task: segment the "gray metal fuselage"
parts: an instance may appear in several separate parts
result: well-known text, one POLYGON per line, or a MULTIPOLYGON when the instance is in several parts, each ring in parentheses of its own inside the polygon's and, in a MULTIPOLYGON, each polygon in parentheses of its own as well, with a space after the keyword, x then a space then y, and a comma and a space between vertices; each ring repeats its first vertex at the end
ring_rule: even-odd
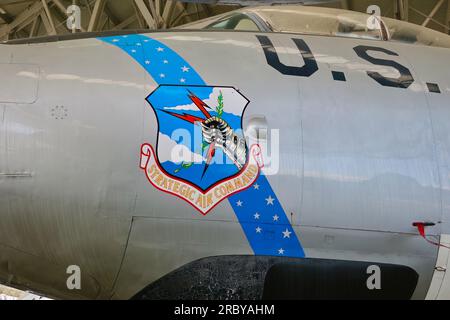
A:
MULTIPOLYGON (((185 264, 204 257, 253 253, 230 204, 224 200, 205 217, 184 201, 151 187, 138 165, 141 143, 157 144, 158 124, 145 98, 159 86, 142 67, 121 50, 96 38, 27 45, 0 45, 0 80, 5 89, 0 91, 0 280, 62 298, 128 298, 149 284, 185 264), (68 265, 79 265, 83 273, 82 290, 69 291, 66 286, 68 265)), ((420 276, 414 298, 425 298, 432 277, 438 250, 423 240, 411 224, 416 221, 430 221, 438 224, 426 231, 432 235, 449 234, 450 114, 449 104, 450 90, 450 50, 389 42, 292 34, 268 34, 283 64, 300 67, 305 63, 292 39, 303 39, 314 54, 319 70, 309 77, 285 75, 270 66, 255 32, 193 32, 187 31, 147 34, 172 49, 192 65, 208 84, 235 87, 250 100, 243 119, 244 130, 255 117, 265 117, 268 129, 279 129, 279 172, 267 176, 304 248, 307 257, 400 264, 413 268, 420 276), (411 70, 414 81, 408 88, 385 87, 372 78, 366 72, 377 72, 385 77, 399 78, 395 67, 376 65, 360 58, 353 49, 358 46, 380 47, 395 52, 398 56, 370 51, 372 57, 394 61, 411 70), (334 81, 332 71, 344 72, 347 81, 334 81), (426 83, 439 84, 440 93, 430 92, 426 83)))

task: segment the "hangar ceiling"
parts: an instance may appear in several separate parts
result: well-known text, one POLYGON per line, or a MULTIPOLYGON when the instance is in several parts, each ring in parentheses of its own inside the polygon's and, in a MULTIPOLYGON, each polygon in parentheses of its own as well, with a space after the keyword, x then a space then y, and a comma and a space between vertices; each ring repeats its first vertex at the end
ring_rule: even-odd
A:
MULTIPOLYGON (((238 8, 239 6, 202 4, 172 0, 0 0, 0 40, 7 40, 86 31, 99 31, 133 29, 166 29, 238 8), (69 30, 66 22, 68 18, 67 8, 73 4, 77 5, 81 10, 80 20, 81 24, 81 30, 69 30)), ((331 0, 327 3, 320 5, 365 12, 369 5, 379 5, 383 16, 391 17, 408 21, 450 34, 450 0, 331 0)))

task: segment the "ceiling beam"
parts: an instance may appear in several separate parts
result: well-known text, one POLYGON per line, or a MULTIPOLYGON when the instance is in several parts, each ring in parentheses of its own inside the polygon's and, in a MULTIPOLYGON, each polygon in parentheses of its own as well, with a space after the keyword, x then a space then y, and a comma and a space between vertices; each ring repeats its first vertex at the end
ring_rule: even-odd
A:
POLYGON ((398 17, 400 20, 407 21, 408 19, 409 4, 408 0, 397 0, 397 3, 398 17))
MULTIPOLYGON (((192 18, 187 14, 187 8, 188 4, 182 3, 181 1, 177 1, 176 8, 179 12, 179 15, 180 19, 176 18, 172 17, 170 27, 176 26, 181 20, 182 19, 184 19, 187 23, 192 22, 192 18)), ((209 16, 210 16, 214 15, 210 9, 206 4, 202 4, 201 7, 205 13, 209 16)))
POLYGON ((50 25, 51 31, 51 35, 56 35, 57 33, 54 22, 52 16, 52 15, 49 8, 46 0, 41 0, 44 10, 45 14, 47 15, 48 21, 50 25))
POLYGON ((104 11, 105 3, 106 5, 106 0, 96 0, 89 23, 87 32, 91 32, 97 30, 100 20, 101 17, 104 11))
POLYGON ((155 29, 158 27, 154 18, 151 14, 149 10, 143 0, 134 0, 135 3, 140 12, 147 24, 150 29, 155 29))
POLYGON ((158 29, 162 24, 161 12, 156 9, 156 5, 154 0, 148 0, 150 11, 155 21, 155 23, 158 29))
POLYGON ((131 4, 132 2, 133 9, 134 9, 138 24, 139 24, 139 28, 142 29, 146 28, 147 26, 146 20, 145 20, 140 12, 140 9, 137 7, 136 2, 132 1, 131 4))
POLYGON ((431 12, 422 24, 422 26, 427 26, 428 24, 434 17, 437 12, 443 4, 445 0, 439 0, 435 6, 432 10, 431 12))
POLYGON ((37 16, 34 20, 31 27, 29 35, 29 39, 30 38, 36 37, 39 31, 41 20, 40 21, 40 16, 37 16))
POLYGON ((52 0, 52 1, 61 12, 62 13, 66 15, 67 15, 67 7, 66 7, 62 4, 60 0, 52 0))
POLYGON ((133 15, 126 19, 122 22, 114 27, 112 30, 121 30, 127 27, 133 23, 138 19, 134 13, 133 15))
POLYGON ((53 35, 53 30, 47 16, 44 11, 41 11, 40 16, 41 20, 42 20, 44 27, 47 33, 47 35, 53 35))
POLYGON ((158 16, 161 16, 161 0, 148 0, 150 1, 154 1, 155 3, 156 12, 158 13, 158 16))
MULTIPOLYGON (((179 25, 180 22, 183 18, 187 23, 192 22, 192 21, 191 17, 187 14, 187 6, 189 5, 180 1, 176 1, 176 6, 173 14, 172 15, 169 27, 173 27, 179 25)), ((200 4, 199 8, 201 8, 200 12, 204 12, 207 16, 213 16, 214 14, 207 4, 200 4)))
POLYGON ((162 18, 163 22, 163 26, 164 28, 168 28, 169 27, 171 18, 177 2, 176 0, 167 0, 163 11, 162 18))
POLYGON ((104 9, 105 12, 109 18, 109 19, 113 25, 116 25, 120 23, 120 21, 115 15, 110 8, 108 4, 109 3, 106 3, 104 9))
MULTIPOLYGON (((3 38, 13 31, 14 29, 23 24, 28 24, 32 22, 35 16, 39 15, 41 11, 43 8, 43 1, 38 1, 40 2, 36 2, 31 6, 26 9, 21 13, 10 23, 6 25, 1 26, 0 29, 0 39, 3 38)), ((47 3, 51 0, 43 0, 47 3)))
MULTIPOLYGON (((413 6, 410 6, 410 10, 425 18, 429 17, 428 16, 420 11, 420 10, 415 9, 413 6)), ((446 30, 449 30, 449 26, 446 25, 440 22, 433 18, 431 18, 431 22, 432 21, 436 24, 442 27, 446 30)))
MULTIPOLYGON (((75 3, 83 7, 83 11, 89 18, 83 21, 84 31, 119 30, 129 28, 136 28, 138 22, 141 27, 153 29, 168 28, 197 19, 204 16, 211 16, 217 11, 204 4, 197 5, 187 4, 177 0, 133 0, 123 1, 129 11, 130 4, 134 6, 136 13, 126 19, 118 12, 113 11, 113 2, 118 0, 73 0, 19 0, 13 3, 27 3, 28 7, 18 14, 16 8, 3 5, 4 1, 0 0, 0 35, 0 39, 7 37, 14 38, 19 36, 32 37, 44 34, 50 35, 69 32, 65 26, 65 21, 68 17, 66 6, 75 3)), ((437 30, 450 32, 450 0, 440 0, 430 1, 421 12, 409 5, 414 5, 412 0, 388 0, 395 5, 397 18, 405 21, 409 21, 409 14, 419 13, 419 25, 432 26, 437 30)), ((350 0, 335 0, 335 7, 340 5, 343 9, 352 9, 356 1, 350 0)))

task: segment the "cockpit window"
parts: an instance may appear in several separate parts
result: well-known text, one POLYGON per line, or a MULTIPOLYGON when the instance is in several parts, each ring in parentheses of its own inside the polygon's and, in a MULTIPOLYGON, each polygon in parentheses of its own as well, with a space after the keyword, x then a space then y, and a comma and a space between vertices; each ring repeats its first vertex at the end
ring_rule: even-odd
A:
POLYGON ((376 28, 370 31, 368 21, 370 16, 366 14, 335 9, 308 7, 287 7, 280 7, 256 9, 257 14, 259 15, 270 24, 274 32, 285 32, 334 36, 343 36, 347 37, 379 40, 383 40, 383 35, 382 28, 376 28))
POLYGON ((218 22, 209 25, 204 29, 227 30, 251 31, 260 31, 257 25, 247 15, 243 14, 236 14, 223 19, 218 22))
POLYGON ((383 18, 384 23, 386 24, 389 30, 390 36, 390 40, 393 41, 430 46, 450 48, 450 36, 440 32, 406 22, 388 18, 383 18))
POLYGON ((450 48, 450 36, 427 28, 402 21, 386 18, 376 20, 368 14, 338 9, 292 5, 284 5, 282 6, 265 6, 241 9, 232 13, 227 13, 217 17, 210 18, 179 27, 183 29, 235 30, 250 31, 268 31, 344 37, 377 40, 384 40, 438 47, 450 48))

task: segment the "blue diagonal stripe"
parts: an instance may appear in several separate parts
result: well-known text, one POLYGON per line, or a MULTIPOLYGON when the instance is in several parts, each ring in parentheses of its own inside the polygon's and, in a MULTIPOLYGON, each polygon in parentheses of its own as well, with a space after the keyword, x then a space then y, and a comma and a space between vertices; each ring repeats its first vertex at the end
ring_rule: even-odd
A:
MULTIPOLYGON (((304 251, 288 217, 266 177, 262 173, 256 183, 248 189, 230 197, 229 201, 240 223, 252 249, 256 255, 305 257, 304 251)), ((158 41, 143 35, 126 35, 128 36, 103 37, 98 39, 123 50, 145 69, 158 84, 179 85, 206 85, 206 83, 188 62, 166 45, 158 41)))

